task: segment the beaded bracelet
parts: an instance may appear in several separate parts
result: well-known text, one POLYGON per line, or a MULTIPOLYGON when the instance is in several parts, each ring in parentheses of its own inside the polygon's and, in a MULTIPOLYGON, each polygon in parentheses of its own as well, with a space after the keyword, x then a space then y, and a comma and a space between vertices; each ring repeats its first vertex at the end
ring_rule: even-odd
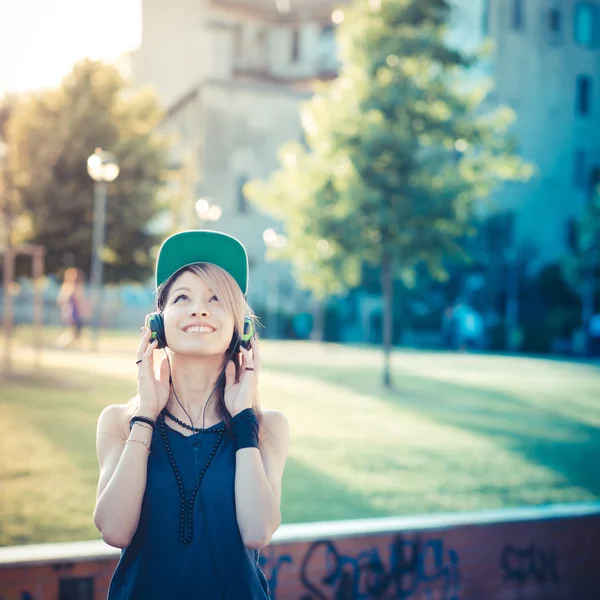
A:
POLYGON ((133 439, 128 439, 127 438, 126 443, 131 442, 139 443, 146 447, 146 450, 147 448, 149 455, 151 451, 149 445, 142 441, 133 439))
POLYGON ((153 427, 145 423, 140 421, 136 421, 130 425, 130 430, 132 429, 133 425, 137 425, 152 431, 154 431, 153 427))
POLYGON ((151 419, 146 417, 140 416, 135 416, 130 419, 130 431, 133 426, 134 423, 138 422, 142 422, 147 424, 152 427, 153 431, 155 427, 155 422, 151 419))

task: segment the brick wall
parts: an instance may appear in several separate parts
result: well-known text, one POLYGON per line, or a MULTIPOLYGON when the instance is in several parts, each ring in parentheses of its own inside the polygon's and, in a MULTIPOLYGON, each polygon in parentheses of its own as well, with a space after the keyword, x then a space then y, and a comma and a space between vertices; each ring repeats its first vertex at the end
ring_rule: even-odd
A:
MULTIPOLYGON (((357 600, 395 598, 417 600, 600 600, 600 504, 573 505, 430 516, 291 525, 283 525, 268 548, 261 555, 262 567, 270 583, 273 600, 357 600)), ((119 552, 98 541, 67 544, 53 544, 0 549, 0 600, 86 600, 106 598, 108 586, 119 552)))

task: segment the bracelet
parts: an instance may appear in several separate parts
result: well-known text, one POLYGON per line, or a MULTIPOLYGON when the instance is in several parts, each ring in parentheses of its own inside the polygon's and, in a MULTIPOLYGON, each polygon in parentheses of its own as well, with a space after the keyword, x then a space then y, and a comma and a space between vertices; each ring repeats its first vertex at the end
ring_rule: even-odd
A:
POLYGON ((142 444, 144 446, 145 446, 148 451, 148 453, 149 455, 151 451, 149 445, 142 441, 134 439, 128 439, 127 438, 126 443, 131 442, 142 444))
POLYGON ((142 422, 147 424, 151 426, 153 431, 154 431, 155 427, 155 422, 151 419, 146 417, 140 416, 135 416, 130 419, 130 431, 132 428, 134 423, 137 422, 142 422))
POLYGON ((249 408, 244 410, 231 419, 231 427, 234 438, 236 451, 245 448, 259 448, 258 433, 259 435, 259 419, 253 409, 249 408))
POLYGON ((137 425, 152 431, 154 431, 154 428, 144 422, 138 421, 134 421, 136 422, 131 423, 130 428, 131 431, 133 425, 137 425))

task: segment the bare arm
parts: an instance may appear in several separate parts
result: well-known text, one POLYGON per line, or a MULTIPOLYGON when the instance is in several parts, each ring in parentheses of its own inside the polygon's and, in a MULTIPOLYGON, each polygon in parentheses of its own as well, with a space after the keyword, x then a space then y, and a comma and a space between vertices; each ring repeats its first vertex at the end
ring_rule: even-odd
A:
MULTIPOLYGON (((97 448, 100 471, 96 507, 94 513, 94 523, 101 533, 105 542, 116 547, 123 548, 129 545, 138 526, 142 503, 146 485, 148 449, 144 444, 151 446, 152 429, 136 422, 128 432, 129 424, 123 422, 124 406, 113 405, 106 408, 100 416, 97 431, 97 448), (127 439, 133 439, 143 443, 128 443, 127 439)), ((169 391, 169 378, 168 363, 166 359, 161 361, 159 378, 155 379, 153 353, 156 343, 149 343, 150 330, 143 327, 138 352, 138 380, 139 408, 136 414, 155 420, 167 402, 169 391)))
POLYGON ((244 545, 250 548, 263 548, 268 544, 281 522, 280 504, 282 475, 287 458, 289 439, 289 424, 285 416, 277 411, 265 411, 262 426, 264 430, 261 434, 259 448, 243 448, 236 452, 235 496, 237 521, 244 545))
MULTIPOLYGON (((100 471, 96 505, 94 513, 94 522, 106 543, 119 548, 124 548, 128 546, 137 528, 141 511, 141 507, 146 485, 147 462, 149 453, 146 447, 140 443, 128 443, 125 429, 122 420, 124 407, 114 405, 106 408, 100 416, 97 431, 97 448, 100 471)), ((127 438, 138 440, 150 446, 153 431, 145 426, 135 424, 127 438)), ((154 419, 154 415, 139 412, 140 416, 146 416, 154 419)))

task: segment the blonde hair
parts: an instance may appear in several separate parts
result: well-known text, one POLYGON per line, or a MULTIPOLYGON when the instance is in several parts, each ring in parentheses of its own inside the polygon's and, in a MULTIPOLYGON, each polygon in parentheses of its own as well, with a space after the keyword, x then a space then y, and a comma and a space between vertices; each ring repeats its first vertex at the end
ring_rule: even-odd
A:
MULTIPOLYGON (((202 280, 216 295, 229 313, 234 317, 234 331, 232 342, 223 355, 224 360, 222 369, 226 367, 225 360, 229 358, 236 342, 243 330, 245 318, 256 318, 238 284, 230 274, 220 267, 211 263, 194 263, 177 271, 156 290, 158 311, 162 313, 168 299, 170 290, 177 279, 185 272, 189 272, 199 276, 202 280)), ((217 394, 218 414, 225 423, 226 427, 230 427, 231 416, 224 403, 225 377, 223 377, 217 394)), ((139 408, 139 398, 137 395, 128 402, 125 416, 127 423, 139 408)), ((257 396, 253 401, 253 407, 260 421, 262 421, 262 413, 257 396)), ((235 366, 235 377, 238 382, 240 375, 240 365, 237 356, 231 356, 235 366)))

